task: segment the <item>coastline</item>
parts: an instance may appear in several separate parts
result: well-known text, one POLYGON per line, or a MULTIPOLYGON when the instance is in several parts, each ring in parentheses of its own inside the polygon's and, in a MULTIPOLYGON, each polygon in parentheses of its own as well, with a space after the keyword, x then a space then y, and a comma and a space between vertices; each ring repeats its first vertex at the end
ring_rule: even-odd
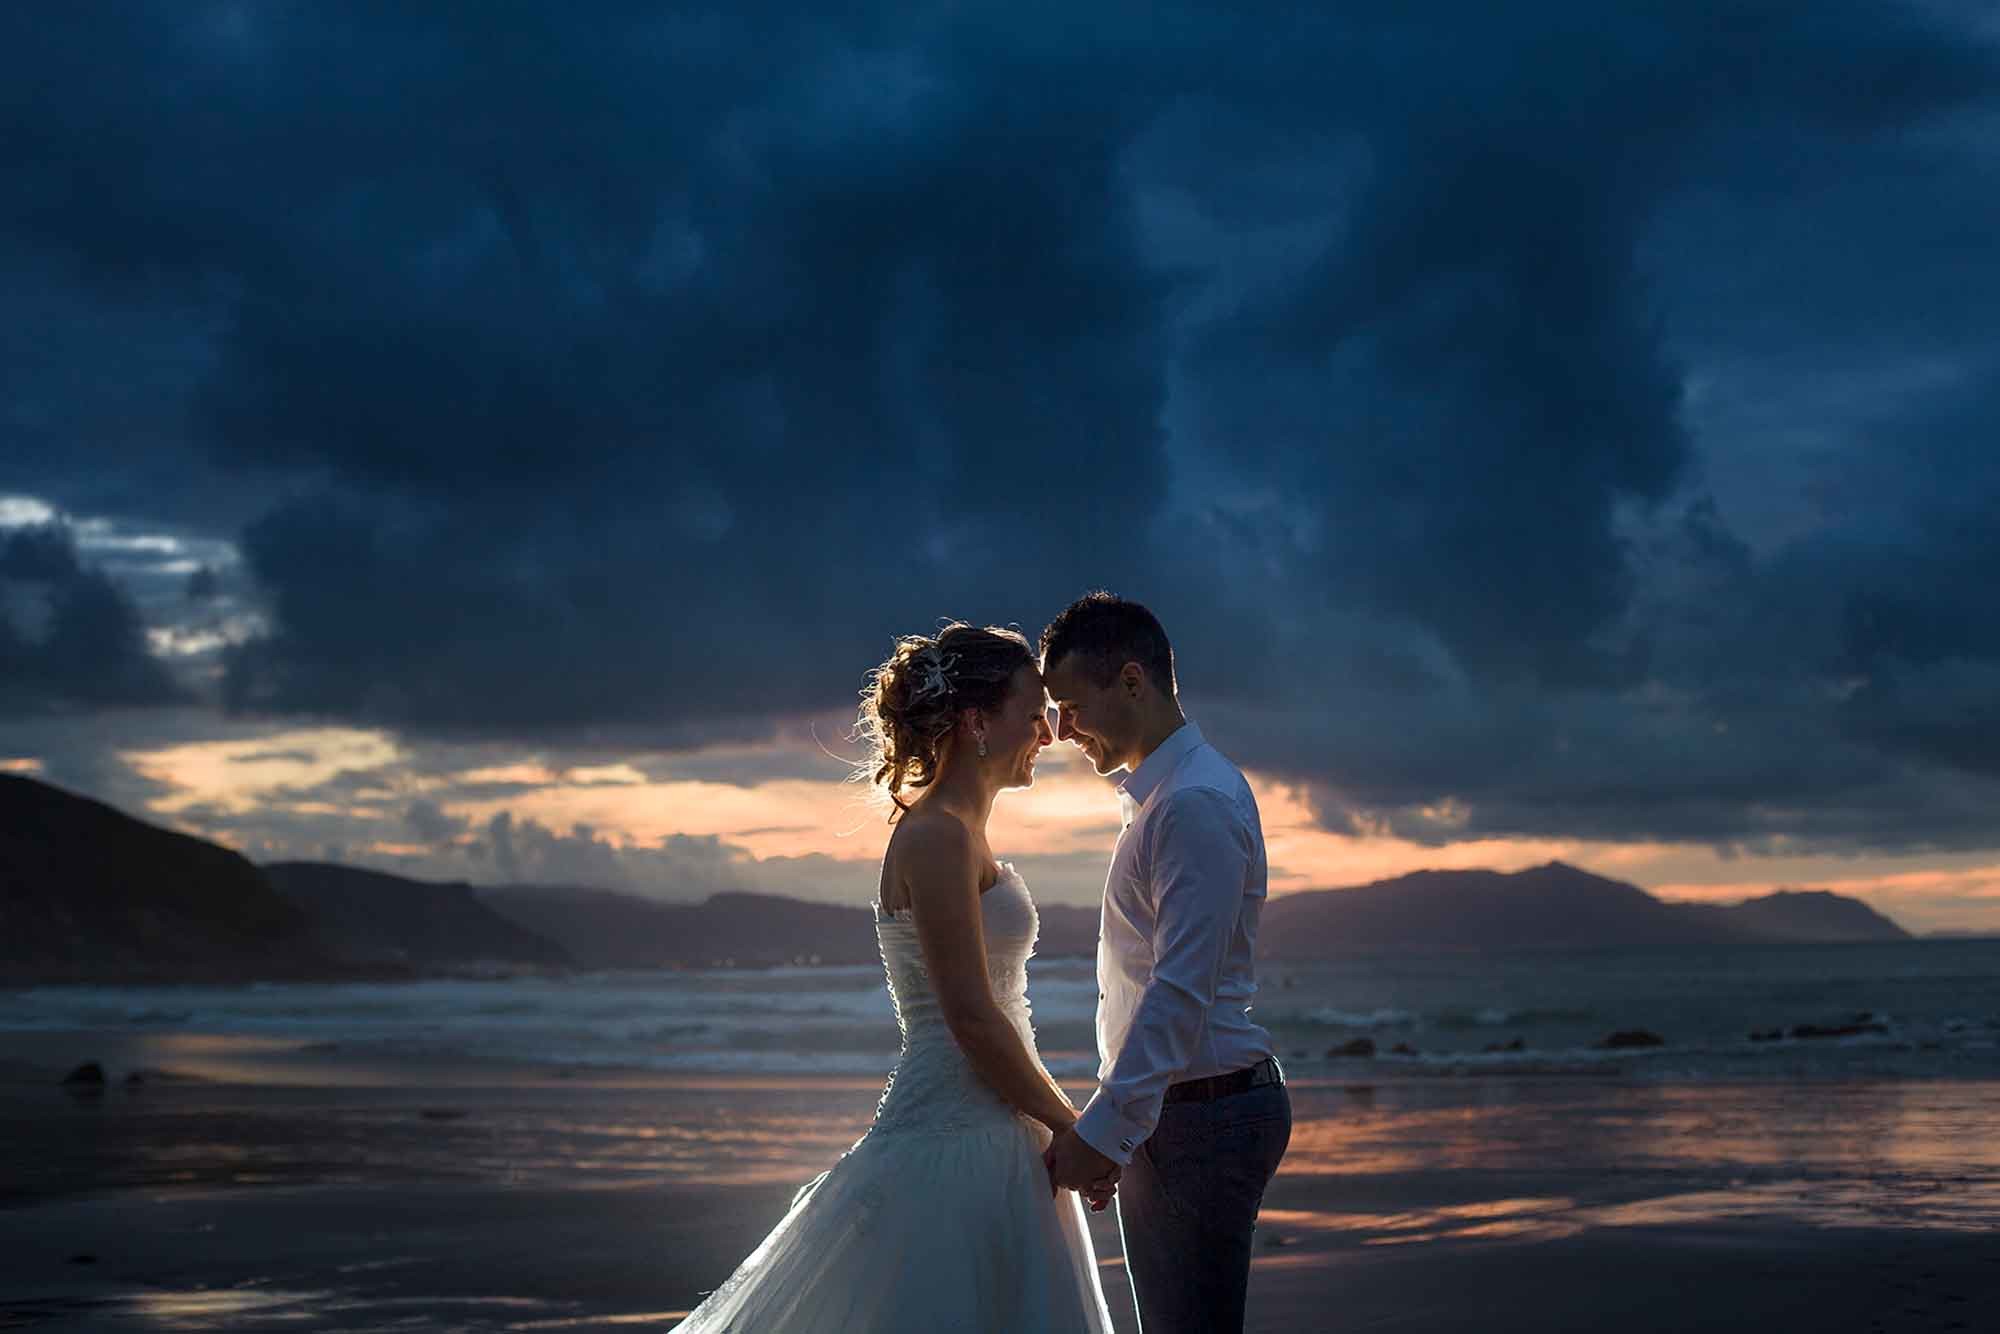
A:
MULTIPOLYGON (((216 1329, 605 1331, 668 1328, 739 1260, 788 1203, 790 1187, 589 1191, 482 1187, 278 1188, 146 1198, 98 1197, 0 1213, 0 1244, 8 1258, 0 1322, 50 1330, 216 1329)), ((1912 1232, 1885 1226, 1828 1231, 1794 1225, 1697 1223, 1591 1228, 1559 1237, 1512 1231, 1504 1214, 1451 1235, 1385 1247, 1297 1240, 1262 1248, 1253 1267, 1248 1329, 1273 1334, 1327 1329, 1429 1331, 1480 1328, 1505 1334, 1590 1329, 1771 1331, 1990 1329, 2000 1314, 2000 1259, 1985 1236, 1912 1232)), ((1135 1329, 1109 1214, 1092 1223, 1113 1320, 1123 1334, 1135 1329)), ((1272 1190, 1273 1212, 1329 1202, 1325 1184, 1281 1177, 1272 1190)), ((1390 1193, 1412 1204, 1441 1184, 1429 1177, 1401 1180, 1390 1193)), ((1475 1218, 1483 1208, 1445 1205, 1475 1218)))
MULTIPOLYGON (((617 1329, 666 1327, 741 1260, 802 1185, 866 1128, 880 1080, 586 1071, 376 1057, 324 1045, 210 1034, 0 1034, 1 1323, 40 1329, 617 1329), (109 1083, 81 1094, 54 1083, 69 1058, 102 1060, 109 1083), (198 1077, 122 1084, 124 1069, 150 1067, 198 1077)), ((1260 1223, 1251 1329, 1640 1329, 1979 1329, 2000 1323, 2000 1263, 1989 1237, 2000 1221, 2000 1148, 1985 1134, 2000 1085, 1959 1080, 1737 1085, 1569 1079, 1380 1081, 1311 1077, 1294 1080, 1297 1131, 1260 1223)), ((1091 1220, 1107 1294, 1122 1329, 1132 1328, 1113 1217, 1091 1220)))

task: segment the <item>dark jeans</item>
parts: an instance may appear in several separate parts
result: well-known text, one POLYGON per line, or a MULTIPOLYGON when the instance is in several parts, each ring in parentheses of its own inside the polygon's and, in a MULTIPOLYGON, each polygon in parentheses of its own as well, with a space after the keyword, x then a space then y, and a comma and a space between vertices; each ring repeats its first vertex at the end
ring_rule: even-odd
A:
POLYGON ((1289 1095, 1280 1083, 1209 1101, 1167 1104, 1152 1136, 1142 1144, 1121 1176, 1117 1196, 1120 1231, 1143 1334, 1241 1334, 1254 1225, 1264 1191, 1288 1145, 1292 1123, 1289 1095))

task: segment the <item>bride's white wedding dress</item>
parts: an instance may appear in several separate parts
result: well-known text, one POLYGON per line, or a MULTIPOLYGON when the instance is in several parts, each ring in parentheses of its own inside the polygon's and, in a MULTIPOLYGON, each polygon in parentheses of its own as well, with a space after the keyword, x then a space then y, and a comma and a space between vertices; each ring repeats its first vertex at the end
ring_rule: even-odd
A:
MULTIPOLYGON (((972 1068, 945 1025, 910 920, 878 911, 876 928, 904 1045, 870 1128, 829 1170, 800 1190, 786 1215, 730 1278, 676 1327, 676 1334, 823 1334, 986 1332, 993 1334, 1108 1334, 1111 1327, 1079 1198, 1068 1191, 1053 1198, 1041 1156, 1050 1132, 1003 1101, 972 1068)), ((1023 880, 1004 862, 999 880, 982 897, 981 909, 992 992, 1032 1053, 1035 1049, 1025 985, 1040 921, 1023 880)))

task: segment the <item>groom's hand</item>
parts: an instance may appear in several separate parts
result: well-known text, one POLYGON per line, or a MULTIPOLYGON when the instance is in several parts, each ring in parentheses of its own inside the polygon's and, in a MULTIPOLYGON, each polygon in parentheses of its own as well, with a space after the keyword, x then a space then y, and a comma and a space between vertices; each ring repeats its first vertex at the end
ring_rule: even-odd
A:
POLYGON ((1117 1164, 1076 1135, 1073 1129, 1066 1129, 1054 1138, 1044 1155, 1053 1190, 1070 1189, 1092 1196, 1101 1182, 1115 1183, 1120 1170, 1117 1164))

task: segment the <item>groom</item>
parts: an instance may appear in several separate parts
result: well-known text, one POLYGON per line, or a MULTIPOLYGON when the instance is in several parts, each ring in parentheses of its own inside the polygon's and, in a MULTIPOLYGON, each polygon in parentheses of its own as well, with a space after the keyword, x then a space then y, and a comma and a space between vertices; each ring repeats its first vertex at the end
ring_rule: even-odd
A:
POLYGON ((1171 646, 1157 618, 1140 605, 1099 591, 1071 604, 1043 632, 1040 645, 1045 686, 1058 711, 1057 737, 1076 743, 1100 774, 1129 771, 1119 790, 1124 818, 1104 894, 1098 960, 1099 1086, 1072 1130, 1056 1138, 1045 1155, 1053 1186, 1100 1194, 1115 1180, 1126 1262, 1144 1334, 1215 1334, 1242 1330, 1253 1226, 1265 1188, 1286 1149, 1292 1124, 1289 1098, 1267 1033, 1246 1016, 1254 988, 1254 945, 1268 874, 1258 810, 1245 778, 1185 718, 1178 704, 1171 646))

